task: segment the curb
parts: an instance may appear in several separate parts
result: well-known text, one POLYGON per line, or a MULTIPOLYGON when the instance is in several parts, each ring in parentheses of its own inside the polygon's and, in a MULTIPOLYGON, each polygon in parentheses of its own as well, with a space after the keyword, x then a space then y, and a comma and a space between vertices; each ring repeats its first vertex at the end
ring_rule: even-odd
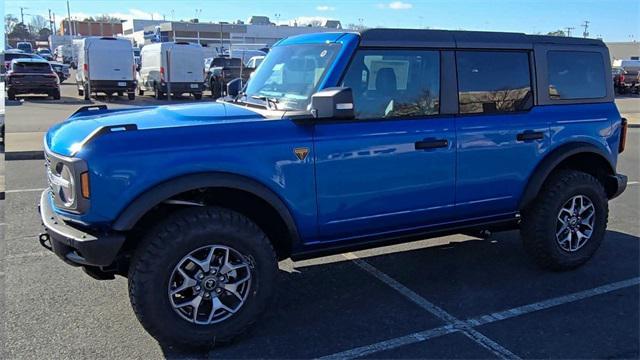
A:
POLYGON ((5 152, 5 161, 20 160, 44 160, 44 153, 41 149, 37 151, 25 151, 5 152))
POLYGON ((640 128, 640 124, 628 124, 628 127, 631 128, 640 128))

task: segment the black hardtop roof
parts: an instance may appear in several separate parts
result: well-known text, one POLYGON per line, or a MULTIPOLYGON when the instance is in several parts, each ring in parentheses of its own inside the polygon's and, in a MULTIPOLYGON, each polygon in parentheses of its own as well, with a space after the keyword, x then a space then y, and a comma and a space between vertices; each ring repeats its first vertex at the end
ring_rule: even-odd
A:
POLYGON ((492 48, 515 49, 530 49, 537 44, 574 45, 606 47, 602 40, 556 36, 528 35, 521 33, 470 31, 459 31, 412 29, 368 29, 360 33, 361 40, 360 45, 366 47, 433 47, 456 48, 492 48))

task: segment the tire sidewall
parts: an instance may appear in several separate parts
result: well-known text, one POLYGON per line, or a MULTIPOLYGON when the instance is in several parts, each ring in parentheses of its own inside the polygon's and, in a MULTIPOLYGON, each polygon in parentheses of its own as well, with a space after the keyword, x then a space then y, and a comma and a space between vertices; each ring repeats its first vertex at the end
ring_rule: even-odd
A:
POLYGON ((567 187, 562 194, 554 199, 553 212, 544 217, 545 221, 544 226, 545 232, 543 239, 547 242, 546 247, 551 255, 556 261, 564 263, 570 266, 579 265, 591 257, 599 247, 604 237, 606 231, 607 217, 607 200, 599 190, 588 184, 581 183, 571 187, 567 187), (594 228, 591 237, 586 244, 576 251, 570 252, 562 249, 556 240, 556 235, 557 217, 562 207, 568 200, 577 195, 583 195, 588 197, 594 206, 596 218, 594 222, 594 228))
POLYGON ((138 280, 138 293, 143 295, 138 297, 139 309, 145 312, 142 316, 152 325, 147 329, 159 340, 186 344, 209 342, 213 345, 217 337, 223 338, 239 333, 261 313, 263 303, 267 302, 273 289, 275 280, 274 259, 269 258, 267 249, 257 249, 255 243, 248 239, 251 235, 241 229, 234 229, 216 226, 200 226, 193 224, 187 229, 183 229, 177 240, 167 245, 161 256, 153 260, 153 265, 145 272, 144 279, 138 280), (175 267, 181 259, 194 250, 209 245, 222 245, 230 247, 249 258, 254 265, 251 269, 251 278, 250 293, 239 311, 220 323, 208 325, 199 325, 190 323, 175 312, 169 300, 168 293, 169 280, 175 267), (154 329, 160 329, 160 333, 154 333, 154 329))

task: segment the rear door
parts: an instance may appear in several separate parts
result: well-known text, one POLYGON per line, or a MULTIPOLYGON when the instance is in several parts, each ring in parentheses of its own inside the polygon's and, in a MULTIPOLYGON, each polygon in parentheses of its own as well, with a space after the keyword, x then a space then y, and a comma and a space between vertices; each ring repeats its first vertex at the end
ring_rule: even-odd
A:
POLYGON ((203 64, 204 60, 204 54, 202 49, 189 45, 175 44, 170 51, 170 68, 169 81, 176 83, 202 83, 204 80, 203 64))
POLYGON ((115 81, 122 80, 134 80, 133 70, 134 68, 132 45, 127 41, 120 41, 116 39, 104 39, 97 41, 92 41, 87 48, 87 59, 85 59, 89 66, 90 80, 111 80, 115 81))
POLYGON ((356 53, 345 76, 344 85, 353 89, 356 120, 320 122, 315 125, 315 142, 318 216, 320 237, 327 240, 344 239, 365 234, 374 235, 419 228, 449 221, 453 213, 455 194, 455 144, 454 117, 441 114, 440 87, 440 52, 436 50, 362 49, 356 53))
POLYGON ((519 197, 529 176, 549 146, 549 121, 543 110, 534 106, 533 56, 531 50, 460 50, 455 52, 458 80, 459 114, 456 120, 458 148, 456 196, 457 215, 464 219, 469 219, 510 213, 516 210, 519 197))

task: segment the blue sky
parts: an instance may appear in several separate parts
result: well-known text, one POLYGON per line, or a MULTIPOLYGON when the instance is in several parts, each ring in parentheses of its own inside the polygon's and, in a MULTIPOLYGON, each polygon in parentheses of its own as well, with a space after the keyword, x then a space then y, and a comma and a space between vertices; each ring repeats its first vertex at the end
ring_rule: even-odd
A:
MULTIPOLYGON (((392 27, 508 31, 531 33, 542 33, 568 27, 574 27, 572 35, 582 34, 581 24, 585 19, 591 22, 589 30, 592 37, 600 36, 606 41, 640 41, 640 0, 401 0, 374 1, 357 0, 327 1, 317 0, 284 0, 268 1, 262 0, 236 1, 130 0, 70 0, 72 16, 82 17, 106 13, 125 18, 144 18, 189 19, 195 17, 197 9, 203 9, 199 14, 201 21, 226 21, 245 20, 251 15, 265 15, 282 23, 303 22, 316 18, 338 19, 345 25, 362 23, 369 27, 392 27)), ((20 7, 27 7, 25 13, 46 16, 48 8, 56 13, 57 20, 66 15, 66 0, 4 0, 5 12, 20 16, 20 7)), ((25 23, 31 17, 25 15, 25 23)))

